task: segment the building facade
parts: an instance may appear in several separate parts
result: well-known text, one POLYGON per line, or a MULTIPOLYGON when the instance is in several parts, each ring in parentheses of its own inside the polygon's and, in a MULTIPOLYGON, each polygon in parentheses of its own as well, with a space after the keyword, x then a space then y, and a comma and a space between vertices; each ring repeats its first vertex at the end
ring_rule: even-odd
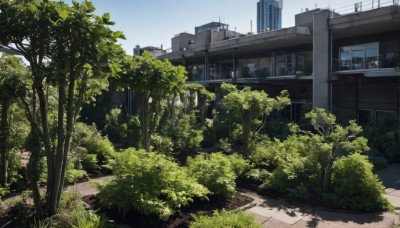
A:
POLYGON ((285 112, 289 119, 297 120, 304 106, 325 108, 342 114, 349 118, 355 118, 361 123, 366 123, 389 114, 400 115, 400 6, 396 4, 388 6, 375 8, 367 11, 358 11, 344 15, 340 15, 329 10, 317 9, 302 13, 295 16, 295 26, 236 38, 217 40, 213 42, 198 44, 179 51, 174 51, 158 58, 168 58, 171 62, 185 66, 188 72, 188 81, 199 82, 205 85, 208 89, 218 92, 219 87, 222 82, 236 83, 239 87, 249 85, 255 88, 264 90, 272 96, 278 95, 281 90, 288 90, 292 101, 292 106, 285 112))
POLYGON ((282 27, 282 16, 283 0, 260 0, 257 4, 257 32, 259 33, 265 31, 281 29, 282 27))

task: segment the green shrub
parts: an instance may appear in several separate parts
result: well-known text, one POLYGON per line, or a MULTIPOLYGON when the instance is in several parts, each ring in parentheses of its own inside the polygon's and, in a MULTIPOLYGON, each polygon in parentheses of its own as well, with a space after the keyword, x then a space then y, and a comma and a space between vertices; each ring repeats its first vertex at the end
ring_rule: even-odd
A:
POLYGON ((86 171, 74 168, 74 164, 72 162, 68 162, 65 178, 66 185, 67 184, 72 184, 88 178, 86 171))
POLYGON ((161 219, 166 220, 179 208, 187 205, 192 202, 194 197, 198 197, 202 199, 206 199, 206 195, 210 192, 202 185, 197 183, 194 177, 189 176, 186 168, 181 167, 165 155, 152 152, 147 152, 143 150, 137 150, 130 148, 123 152, 117 156, 113 165, 113 169, 116 180, 98 185, 100 199, 102 204, 117 207, 125 213, 126 210, 134 209, 146 215, 153 214, 158 215, 161 219))
POLYGON ((236 185, 235 181, 238 175, 240 175, 248 164, 244 159, 237 155, 232 155, 228 156, 220 153, 205 154, 203 153, 193 158, 189 157, 187 160, 190 175, 196 178, 199 183, 204 185, 214 194, 229 198, 233 196, 235 192, 236 185))
POLYGON ((365 137, 368 139, 369 144, 372 149, 380 153, 384 156, 391 162, 400 162, 400 130, 397 125, 398 119, 395 115, 389 115, 380 119, 374 124, 365 127, 364 132, 365 137))
POLYGON ((177 121, 176 125, 172 128, 172 132, 171 137, 174 143, 175 148, 186 151, 198 151, 200 148, 200 144, 203 140, 203 130, 202 128, 198 129, 194 126, 195 121, 194 118, 195 118, 194 114, 190 115, 185 114, 177 121))
POLYGON ((114 156, 114 148, 112 144, 106 137, 102 137, 102 136, 97 135, 93 137, 87 143, 87 153, 90 154, 95 154, 97 155, 97 159, 100 165, 103 165, 108 163, 114 156))
POLYGON ((263 188, 270 188, 286 194, 292 197, 308 198, 310 192, 314 192, 318 191, 318 178, 321 171, 321 165, 319 164, 315 154, 324 152, 317 142, 311 143, 310 138, 294 135, 292 135, 284 141, 276 140, 268 144, 267 148, 259 148, 252 159, 256 162, 256 165, 263 167, 267 167, 267 170, 271 171, 271 175, 264 182, 260 187, 263 188))
POLYGON ((64 192, 61 197, 59 209, 57 214, 51 217, 45 222, 41 222, 47 227, 72 227, 93 228, 91 227, 102 228, 111 227, 106 218, 102 216, 97 215, 92 211, 87 211, 85 208, 80 194, 76 192, 64 192))
POLYGON ((83 156, 82 163, 83 169, 87 171, 91 171, 95 170, 99 168, 97 157, 97 155, 95 154, 86 154, 83 156))
MULTIPOLYGON (((86 125, 82 123, 77 123, 75 129, 73 136, 72 142, 71 155, 71 159, 82 163, 83 168, 87 171, 92 171, 99 167, 103 167, 109 163, 114 157, 114 148, 112 144, 107 137, 103 137, 99 132, 94 125, 90 126, 86 125), (96 161, 96 164, 93 163, 96 161)), ((76 165, 74 169, 81 169, 80 165, 76 165)))
POLYGON ((368 161, 367 157, 359 154, 353 154, 349 156, 340 158, 336 163, 334 167, 333 180, 335 199, 335 203, 344 208, 350 209, 371 211, 380 210, 386 210, 392 207, 384 195, 385 195, 384 187, 376 175, 373 174, 373 165, 368 161))
POLYGON ((388 160, 381 156, 372 154, 368 156, 369 161, 373 164, 374 168, 378 170, 381 169, 382 169, 387 166, 388 162, 389 164, 388 160))
POLYGON ((9 192, 8 188, 4 188, 0 187, 0 204, 1 202, 1 197, 2 197, 7 194, 9 193, 9 192))
POLYGON ((127 130, 126 123, 124 127, 123 124, 123 119, 121 110, 122 109, 114 108, 105 116, 106 124, 104 128, 104 131, 111 140, 116 141, 127 138, 127 130))
POLYGON ((173 143, 170 137, 164 137, 156 134, 152 134, 154 135, 151 135, 150 143, 152 147, 152 150, 165 154, 170 154, 173 150, 173 143))
POLYGON ((194 217, 194 221, 190 225, 191 228, 224 228, 224 227, 228 228, 232 227, 239 228, 259 228, 262 226, 257 221, 254 215, 242 211, 230 212, 223 210, 221 212, 215 211, 211 217, 203 214, 197 215, 191 215, 194 217))

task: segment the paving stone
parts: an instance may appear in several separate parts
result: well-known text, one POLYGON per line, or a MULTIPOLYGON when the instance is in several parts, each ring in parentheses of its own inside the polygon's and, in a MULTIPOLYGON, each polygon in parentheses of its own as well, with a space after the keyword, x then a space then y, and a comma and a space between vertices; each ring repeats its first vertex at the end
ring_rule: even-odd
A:
POLYGON ((257 214, 252 213, 256 218, 259 223, 262 224, 266 222, 267 220, 271 219, 271 217, 267 217, 257 214))
POLYGON ((296 207, 291 207, 287 205, 286 205, 280 200, 271 199, 267 199, 266 203, 249 209, 248 211, 252 213, 260 215, 266 217, 271 217, 276 220, 278 220, 284 222, 288 224, 293 224, 300 220, 312 212, 312 210, 306 207, 302 208, 296 207))
POLYGON ((263 228, 288 228, 293 226, 291 225, 286 223, 272 218, 268 220, 264 223, 262 225, 263 228))
POLYGON ((305 217, 294 225, 293 227, 319 227, 323 228, 328 227, 348 227, 387 228, 391 228, 395 220, 394 218, 386 214, 381 214, 369 213, 361 214, 341 213, 330 211, 318 210, 310 215, 305 217))

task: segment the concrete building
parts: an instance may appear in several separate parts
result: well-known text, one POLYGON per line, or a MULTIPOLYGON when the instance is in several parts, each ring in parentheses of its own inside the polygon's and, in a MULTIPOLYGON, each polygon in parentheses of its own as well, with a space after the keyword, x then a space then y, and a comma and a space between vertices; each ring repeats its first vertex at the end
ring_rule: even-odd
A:
POLYGON ((289 91, 292 102, 292 106, 286 110, 287 117, 295 120, 299 118, 303 106, 321 107, 339 112, 351 118, 357 118, 361 124, 391 113, 400 114, 400 7, 395 0, 392 5, 375 7, 368 10, 355 8, 354 12, 341 15, 330 10, 318 9, 304 12, 295 16, 295 26, 241 37, 237 36, 227 39, 215 39, 211 33, 203 34, 201 45, 195 43, 184 48, 175 50, 159 57, 160 59, 167 58, 175 64, 184 65, 188 72, 188 80, 202 83, 211 90, 217 91, 222 82, 231 82, 241 86, 250 85, 255 88, 265 90, 272 96, 278 95, 281 90, 285 89, 289 91))
POLYGON ((146 51, 150 52, 153 56, 157 58, 159 56, 166 54, 166 50, 164 50, 162 45, 161 44, 161 48, 151 46, 143 47, 141 48, 138 44, 133 50, 133 56, 138 56, 142 55, 144 51, 146 51))
POLYGON ((257 4, 257 32, 259 33, 265 31, 280 29, 282 28, 282 18, 283 0, 260 0, 257 4))

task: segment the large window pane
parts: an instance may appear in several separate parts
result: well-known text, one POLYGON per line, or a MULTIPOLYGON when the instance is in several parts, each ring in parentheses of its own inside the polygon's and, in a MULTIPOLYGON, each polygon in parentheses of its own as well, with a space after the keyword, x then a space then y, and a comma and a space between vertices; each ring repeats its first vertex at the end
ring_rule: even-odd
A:
POLYGON ((398 59, 399 54, 398 51, 399 50, 397 41, 384 41, 386 42, 382 42, 380 46, 380 59, 379 57, 380 63, 380 67, 385 68, 392 68, 396 67, 398 59))
POLYGON ((351 61, 352 63, 351 54, 351 49, 349 48, 341 48, 340 51, 340 69, 343 70, 350 70, 351 68, 351 61))
POLYGON ((368 69, 373 69, 378 68, 378 49, 370 49, 365 51, 365 68, 368 69))
POLYGON ((364 51, 362 50, 353 50, 352 53, 352 70, 355 70, 364 69, 364 51))

